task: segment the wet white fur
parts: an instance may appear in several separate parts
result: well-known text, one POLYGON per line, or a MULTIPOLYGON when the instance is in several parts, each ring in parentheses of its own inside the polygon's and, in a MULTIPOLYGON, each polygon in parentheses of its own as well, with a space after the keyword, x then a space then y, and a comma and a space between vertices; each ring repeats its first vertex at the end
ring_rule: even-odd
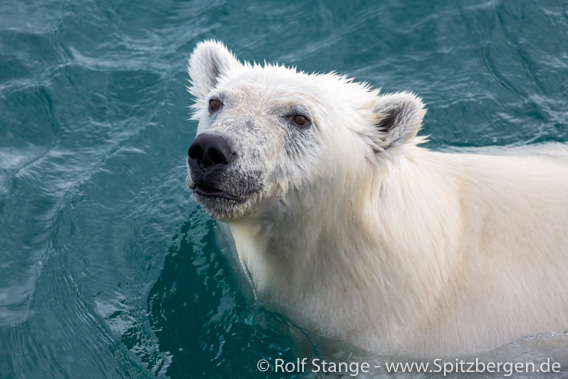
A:
POLYGON ((339 338, 376 353, 405 354, 427 357, 450 356, 483 352, 529 334, 568 329, 568 167, 562 160, 543 157, 464 154, 433 152, 416 145, 423 140, 416 136, 425 112, 421 100, 408 93, 381 96, 367 87, 335 74, 309 75, 282 66, 241 64, 221 43, 209 42, 199 44, 190 60, 191 92, 196 98, 196 118, 200 120, 199 132, 216 129, 207 123, 206 106, 209 94, 227 90, 240 103, 226 109, 228 120, 256 116, 260 130, 266 130, 264 144, 275 145, 262 164, 267 172, 279 167, 285 176, 275 178, 241 217, 227 220, 241 260, 252 281, 258 300, 307 329, 339 338), (303 143, 295 163, 281 151, 283 125, 267 125, 271 119, 263 113, 274 104, 298 102, 310 108, 316 123, 312 140, 303 143), (379 127, 387 115, 395 115, 396 122, 389 131, 379 127))

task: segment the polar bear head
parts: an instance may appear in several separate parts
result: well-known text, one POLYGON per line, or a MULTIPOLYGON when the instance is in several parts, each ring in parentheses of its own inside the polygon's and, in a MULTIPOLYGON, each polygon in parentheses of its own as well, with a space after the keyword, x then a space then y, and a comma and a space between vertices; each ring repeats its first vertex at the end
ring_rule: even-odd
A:
POLYGON ((308 74, 278 65, 241 62, 220 42, 204 41, 197 46, 190 57, 188 71, 191 81, 189 92, 196 98, 193 119, 199 120, 197 135, 188 152, 188 185, 194 197, 214 217, 223 221, 232 221, 244 218, 272 218, 300 212, 312 212, 316 203, 327 205, 344 199, 359 188, 386 161, 405 153, 406 147, 415 145, 422 140, 416 136, 425 113, 421 100, 409 93, 382 95, 368 86, 336 74, 308 74))

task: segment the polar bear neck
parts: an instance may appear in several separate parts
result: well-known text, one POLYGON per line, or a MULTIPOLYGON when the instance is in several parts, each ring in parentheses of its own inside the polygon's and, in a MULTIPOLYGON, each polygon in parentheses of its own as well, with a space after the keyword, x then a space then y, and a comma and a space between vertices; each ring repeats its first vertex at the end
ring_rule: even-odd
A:
POLYGON ((452 191, 457 191, 457 184, 448 182, 448 167, 439 164, 439 160, 429 159, 431 152, 414 146, 412 159, 398 153, 396 162, 387 160, 378 166, 371 166, 357 178, 350 178, 349 182, 357 183, 348 197, 344 193, 325 203, 316 198, 306 200, 320 205, 277 220, 257 220, 229 223, 243 267, 249 276, 259 301, 293 319, 301 320, 300 324, 315 320, 309 327, 326 329, 326 334, 356 341, 363 336, 347 336, 350 332, 334 326, 350 324, 358 325, 357 330, 373 330, 387 340, 396 335, 399 341, 403 330, 410 332, 417 327, 418 317, 423 320, 437 308, 442 296, 442 291, 459 257, 449 257, 448 251, 455 249, 461 226, 459 212, 458 196, 447 196, 452 191), (350 309, 365 309, 368 311, 356 319, 350 309), (439 219, 450 220, 443 230, 439 219), (424 247, 418 251, 415 246, 424 247))

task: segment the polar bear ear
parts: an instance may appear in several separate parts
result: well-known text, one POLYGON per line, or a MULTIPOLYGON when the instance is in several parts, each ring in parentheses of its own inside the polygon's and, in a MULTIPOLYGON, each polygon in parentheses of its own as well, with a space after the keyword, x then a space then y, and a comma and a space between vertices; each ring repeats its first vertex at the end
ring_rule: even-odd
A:
POLYGON ((379 144, 383 149, 411 142, 416 136, 422 124, 422 121, 426 111, 420 98, 409 92, 398 93, 379 96, 375 106, 374 111, 376 118, 375 124, 379 131, 381 140, 379 144))
POLYGON ((198 44, 190 56, 188 67, 188 71, 191 81, 191 86, 188 88, 190 93, 197 98, 204 98, 218 84, 221 77, 228 74, 232 70, 242 67, 242 65, 232 53, 220 42, 212 40, 207 40, 198 44))

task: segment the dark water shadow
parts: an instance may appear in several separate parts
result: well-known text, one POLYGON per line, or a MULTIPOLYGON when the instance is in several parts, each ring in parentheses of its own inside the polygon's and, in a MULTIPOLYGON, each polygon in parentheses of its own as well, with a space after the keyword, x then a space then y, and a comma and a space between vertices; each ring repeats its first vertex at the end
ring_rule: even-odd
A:
POLYGON ((160 351, 171 358, 165 374, 171 377, 254 377, 267 375, 256 370, 258 359, 283 358, 287 361, 295 360, 297 356, 294 345, 293 326, 284 318, 252 303, 241 290, 238 277, 227 256, 230 252, 230 247, 221 245, 216 235, 219 231, 215 222, 201 211, 194 211, 173 239, 158 279, 150 290, 147 299, 147 308, 150 325, 158 341, 160 351))

